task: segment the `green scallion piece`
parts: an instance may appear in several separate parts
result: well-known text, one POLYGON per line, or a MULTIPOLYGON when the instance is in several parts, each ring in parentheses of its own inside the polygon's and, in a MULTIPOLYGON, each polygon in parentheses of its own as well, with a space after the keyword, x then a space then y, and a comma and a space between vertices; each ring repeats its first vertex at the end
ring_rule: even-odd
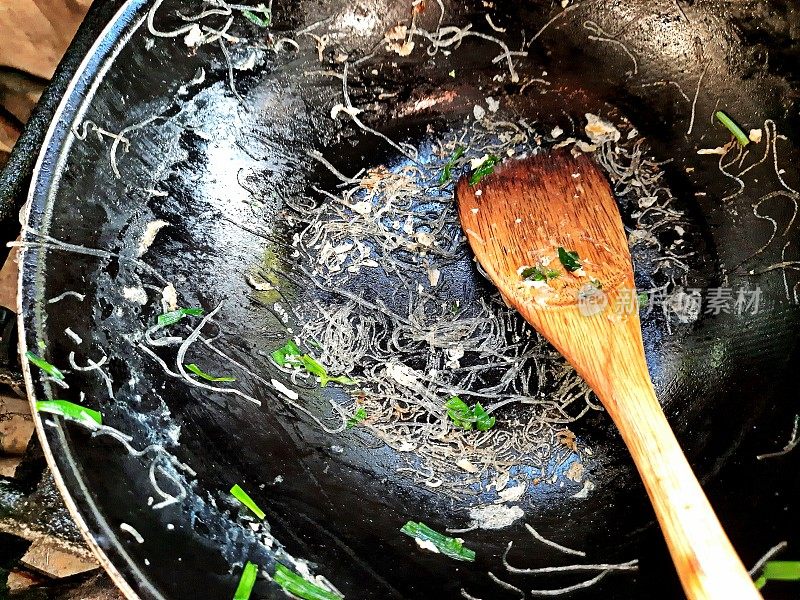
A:
POLYGON ((238 584, 233 596, 233 600, 249 600, 253 588, 255 584, 258 572, 258 566, 248 560, 244 567, 238 584))
POLYGON ((800 580, 800 561, 769 561, 765 564, 763 574, 769 580, 795 581, 800 580))
POLYGON ((339 383, 343 385, 354 385, 357 383, 352 379, 344 375, 336 376, 330 376, 324 366, 306 353, 299 358, 299 363, 308 373, 319 377, 321 387, 326 387, 329 382, 339 383))
POLYGON ((401 532, 413 538, 430 542, 443 554, 456 560, 473 562, 475 559, 475 553, 472 549, 465 548, 460 540, 446 536, 432 529, 423 523, 410 521, 401 528, 401 532))
POLYGON ((452 168, 458 160, 465 153, 465 147, 459 145, 455 149, 453 153, 445 165, 438 181, 440 185, 442 185, 450 181, 452 168))
POLYGON ((282 564, 277 562, 273 578, 273 580, 287 592, 304 600, 342 600, 342 596, 329 591, 315 584, 308 581, 282 564))
POLYGON ((26 357, 29 361, 54 379, 61 381, 64 377, 63 373, 57 368, 44 359, 30 351, 26 351, 26 357))
POLYGON ((355 412, 353 417, 349 418, 346 425, 346 428, 349 429, 357 425, 367 417, 367 411, 362 407, 355 412))
POLYGON ((236 484, 231 488, 230 493, 245 506, 253 512, 258 518, 263 520, 265 518, 266 514, 244 490, 237 484, 236 484))
POLYGON ((496 421, 495 417, 489 415, 485 410, 480 403, 476 403, 472 409, 472 413, 475 418, 476 429, 480 431, 487 431, 495 425, 496 421))
POLYGON ((270 26, 271 22, 271 14, 268 8, 263 4, 259 4, 256 8, 260 13, 264 14, 264 17, 260 17, 254 12, 250 10, 242 10, 242 14, 250 21, 260 27, 265 28, 270 26))
POLYGON ((293 340, 289 339, 284 345, 271 353, 271 355, 276 364, 283 366, 287 365, 292 357, 298 357, 302 354, 300 349, 293 340))
POLYGON ((756 579, 755 584, 756 588, 760 589, 769 581, 800 581, 800 561, 768 561, 764 566, 761 575, 756 579))
POLYGON ((501 161, 500 157, 493 155, 489 155, 475 170, 470 177, 468 185, 473 186, 480 182, 484 177, 494 172, 495 165, 501 161))
POLYGON ((164 327, 172 325, 178 322, 186 316, 202 316, 205 311, 201 308, 181 308, 176 310, 164 313, 158 317, 158 327, 164 327))
POLYGON ((576 271, 582 267, 582 265, 579 259, 578 253, 574 251, 568 251, 562 247, 558 247, 557 251, 559 259, 562 264, 568 271, 572 272, 576 271))
POLYGON ((452 396, 445 404, 448 416, 453 422, 455 426, 466 430, 470 430, 474 427, 480 431, 486 431, 494 426, 496 422, 495 417, 490 416, 483 408, 480 403, 477 403, 471 408, 462 400, 457 396, 452 396))
POLYGON ((524 280, 539 281, 547 281, 556 278, 560 276, 560 272, 554 269, 543 269, 539 267, 527 267, 521 271, 520 275, 524 280))
POLYGON ((65 400, 50 400, 46 401, 36 401, 36 411, 54 414, 89 425, 102 425, 102 413, 65 400))
POLYGON ((326 387, 328 383, 332 382, 339 383, 343 385, 355 385, 356 381, 344 375, 334 376, 329 375, 325 367, 308 354, 302 354, 300 349, 295 342, 290 339, 285 345, 277 349, 271 353, 273 359, 279 366, 296 366, 304 368, 310 374, 319 377, 321 387, 326 387))
POLYGON ((448 416, 453 422, 455 426, 467 430, 471 430, 474 420, 472 412, 467 404, 457 396, 452 396, 445 404, 448 416))
POLYGON ((184 365, 186 369, 190 371, 199 377, 205 380, 212 382, 231 382, 236 381, 236 378, 228 376, 216 377, 209 374, 200 369, 197 365, 193 363, 189 363, 184 365))
POLYGON ((722 111, 716 111, 715 116, 719 122, 723 124, 733 135, 741 146, 747 146, 750 142, 748 137, 744 132, 727 114, 722 111))

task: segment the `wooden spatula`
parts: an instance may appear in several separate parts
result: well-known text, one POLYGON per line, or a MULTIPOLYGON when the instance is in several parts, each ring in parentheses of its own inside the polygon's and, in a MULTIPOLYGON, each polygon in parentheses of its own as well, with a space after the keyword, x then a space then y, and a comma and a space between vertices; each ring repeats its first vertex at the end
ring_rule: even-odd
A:
POLYGON ((455 186, 460 220, 475 256, 508 303, 559 350, 596 393, 616 425, 635 462, 653 506, 684 589, 689 599, 739 600, 761 598, 711 508, 660 407, 649 376, 643 348, 631 260, 618 208, 605 178, 590 158, 560 153, 509 161, 472 187, 464 177, 455 186), (567 266, 558 258, 558 247, 567 266))

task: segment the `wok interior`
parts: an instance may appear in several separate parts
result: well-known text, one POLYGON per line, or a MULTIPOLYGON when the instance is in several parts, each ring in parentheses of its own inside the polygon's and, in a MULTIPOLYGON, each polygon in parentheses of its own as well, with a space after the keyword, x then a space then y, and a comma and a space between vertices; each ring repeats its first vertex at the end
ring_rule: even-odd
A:
MULTIPOLYGON (((124 455, 113 441, 93 439, 73 427, 50 442, 70 450, 61 455, 69 488, 77 495, 86 494, 108 523, 132 522, 148 542, 124 548, 133 565, 151 556, 147 575, 164 594, 230 587, 230 558, 242 550, 270 561, 269 553, 231 523, 232 504, 212 505, 208 498, 241 482, 267 511, 273 534, 295 555, 309 559, 349 597, 456 597, 462 587, 477 597, 501 597, 485 573, 503 571, 500 559, 510 540, 515 544, 508 561, 520 566, 563 564, 566 558, 534 540, 519 521, 509 529, 462 534, 479 559, 466 567, 417 550, 397 529, 408 520, 423 521, 438 530, 466 527, 465 505, 398 474, 399 454, 367 435, 349 429, 334 440, 255 381, 243 381, 245 391, 263 402, 259 407, 236 398, 211 396, 170 377, 128 343, 132 324, 154 318, 153 307, 119 306, 121 289, 142 279, 125 261, 98 262, 94 257, 77 257, 57 270, 44 267, 65 257, 55 251, 27 261, 42 275, 41 283, 28 273, 28 307, 85 280, 88 311, 63 302, 48 306, 46 324, 30 310, 28 337, 45 336, 53 356, 74 350, 58 333, 68 325, 111 355, 110 372, 118 397, 136 397, 138 402, 102 404, 107 419, 137 439, 158 441, 166 430, 181 428, 176 455, 198 473, 189 509, 148 510, 148 461, 124 455), (211 582, 196 580, 196 565, 204 564, 211 582)), ((211 82, 176 105, 152 99, 146 83, 158 90, 158 73, 111 72, 110 85, 94 98, 90 114, 122 129, 136 112, 167 111, 165 117, 128 156, 124 182, 86 166, 105 160, 105 147, 74 143, 58 170, 60 177, 48 208, 33 215, 51 236, 78 244, 125 250, 137 240, 138 225, 153 217, 171 221, 148 255, 154 269, 179 286, 185 305, 224 306, 217 323, 218 347, 257 373, 271 372, 267 352, 286 340, 286 329, 269 307, 254 301, 243 274, 265 261, 292 265, 291 247, 281 226, 286 199, 310 194, 312 186, 333 190, 338 180, 297 148, 317 149, 344 173, 407 161, 380 139, 329 122, 330 98, 341 93, 341 80, 305 74, 316 67, 315 56, 306 56, 250 76, 243 88, 252 110, 243 111, 226 87, 225 70, 218 67, 211 82), (76 212, 58 208, 77 194, 83 199, 76 212), (133 110, 117 103, 126 93, 135 99, 133 110), (146 194, 155 183, 167 196, 146 194)), ((723 207, 697 201, 696 190, 720 197, 719 172, 698 162, 691 143, 678 133, 685 125, 685 113, 657 87, 643 87, 626 76, 618 55, 586 44, 581 16, 602 22, 620 17, 614 9, 579 8, 517 66, 526 77, 549 72, 553 85, 528 87, 494 82, 496 47, 472 40, 447 59, 432 61, 426 56, 392 57, 397 69, 378 56, 350 77, 353 104, 374 103, 373 127, 418 149, 469 119, 474 105, 491 94, 511 116, 579 132, 586 112, 627 119, 647 140, 657 161, 672 160, 665 168, 668 183, 692 224, 692 278, 699 288, 721 282, 719 263, 749 256, 764 240, 746 240, 721 216, 723 209, 750 213, 751 196, 744 194, 723 207), (411 110, 417 101, 451 92, 453 100, 426 110, 411 110)), ((701 477, 713 474, 717 485, 745 487, 728 460, 743 433, 780 394, 795 356, 789 330, 797 315, 773 304, 765 314, 747 324, 725 314, 667 334, 657 316, 643 320, 647 355, 659 395, 701 477)), ((642 570, 621 582, 610 579, 594 590, 599 596, 624 587, 635 598, 640 581, 674 581, 640 485, 617 435, 603 414, 591 414, 571 427, 596 454, 587 465, 598 488, 580 502, 562 490, 532 491, 525 504, 526 519, 547 537, 587 551, 592 562, 615 562, 640 557, 642 570)), ((673 64, 678 35, 668 44, 636 38, 652 51, 638 68, 686 83, 683 65, 673 64)), ((477 298, 494 293, 468 261, 453 266, 453 299, 477 298)), ((401 310, 403 299, 379 280, 364 277, 355 288, 401 310)), ((542 24, 545 6, 502 7, 508 23, 542 24)), ((398 8, 369 4, 377 39, 400 19, 398 8)), ((740 93, 736 112, 768 116, 775 100, 740 93)), ((327 297, 287 278, 284 301, 290 304, 327 297)), ((138 35, 122 51, 117 64, 137 65, 145 35, 138 35)), ((315 413, 342 391, 331 389, 302 395, 315 413)), ((176 81, 190 80, 202 55, 176 61, 176 81)), ((564 578, 531 580, 503 573, 514 585, 540 587, 564 585, 564 578)), ((747 505, 731 497, 718 504, 723 521, 747 505)), ((103 397, 105 384, 86 374, 81 388, 103 397)), ((158 45, 160 57, 183 56, 185 48, 158 45)), ((752 526, 739 522, 731 537, 755 536, 752 526)), ((707 84, 727 88, 724 76, 710 69, 707 84)), ((352 52, 370 47, 370 37, 353 37, 352 52)), ((781 281, 764 281, 765 293, 782 294, 781 281)), ((474 13, 450 7, 453 19, 474 20, 474 13)), ((642 3, 641 15, 658 14, 661 9, 642 3)), ((110 540, 99 540, 106 551, 117 552, 110 540)))

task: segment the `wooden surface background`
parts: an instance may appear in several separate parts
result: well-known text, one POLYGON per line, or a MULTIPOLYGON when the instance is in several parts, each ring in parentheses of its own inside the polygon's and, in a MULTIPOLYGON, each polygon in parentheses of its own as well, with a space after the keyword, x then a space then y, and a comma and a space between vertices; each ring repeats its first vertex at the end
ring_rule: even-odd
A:
MULTIPOLYGON (((0 0, 0 170, 5 166, 9 153, 89 7, 91 0, 0 0)), ((14 502, 0 506, 0 598, 49 598, 61 600, 121 600, 121 596, 85 546, 68 538, 62 529, 50 530, 28 522, 27 517, 16 515, 14 502)), ((0 384, 0 491, 13 490, 2 501, 15 497, 17 489, 34 490, 19 498, 21 504, 54 518, 68 518, 65 508, 57 499, 53 505, 37 505, 37 497, 53 497, 52 493, 41 494, 43 490, 53 490, 52 478, 46 471, 37 475, 35 469, 23 465, 36 465, 38 455, 28 403, 21 390, 0 384)), ((0 271, 0 306, 15 312, 17 276, 16 252, 12 252, 0 271)))
POLYGON ((77 29, 92 0, 0 0, 0 169, 4 166, 9 152, 28 118, 32 109, 77 29))

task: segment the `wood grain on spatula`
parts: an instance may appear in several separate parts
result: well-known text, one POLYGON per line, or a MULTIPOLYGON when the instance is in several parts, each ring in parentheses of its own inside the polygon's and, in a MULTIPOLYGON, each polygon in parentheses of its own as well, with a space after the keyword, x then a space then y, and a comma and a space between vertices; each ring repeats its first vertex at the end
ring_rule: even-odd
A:
POLYGON ((508 161, 473 187, 464 177, 455 185, 460 219, 474 255, 506 300, 565 356, 600 398, 629 449, 646 488, 686 594, 691 599, 749 599, 761 598, 729 541, 680 448, 655 396, 644 355, 630 254, 619 211, 606 178, 590 158, 561 152, 508 161), (559 270, 558 276, 543 282, 526 282, 519 272, 522 267, 537 267, 543 271, 559 270), (569 273, 557 258, 558 247, 577 252, 583 269, 569 273))

